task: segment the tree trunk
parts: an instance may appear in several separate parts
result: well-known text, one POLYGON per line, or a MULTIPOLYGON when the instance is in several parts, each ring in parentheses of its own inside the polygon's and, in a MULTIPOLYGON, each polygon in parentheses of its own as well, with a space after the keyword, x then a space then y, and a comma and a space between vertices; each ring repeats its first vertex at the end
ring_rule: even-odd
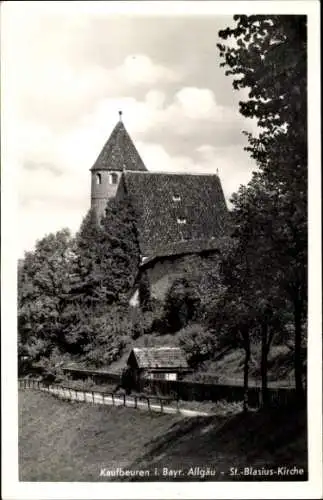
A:
POLYGON ((248 412, 248 387, 249 369, 250 355, 251 357, 250 346, 250 341, 249 332, 245 332, 243 335, 244 341, 245 356, 244 365, 244 395, 243 410, 244 412, 248 412))
POLYGON ((261 325, 261 371, 262 393, 262 402, 261 406, 266 409, 269 405, 268 381, 268 326, 266 322, 261 325))
POLYGON ((294 317, 295 339, 294 362, 295 384, 297 403, 302 406, 305 402, 305 398, 304 393, 302 381, 302 362, 301 351, 302 329, 302 316, 301 305, 300 300, 294 300, 294 317))

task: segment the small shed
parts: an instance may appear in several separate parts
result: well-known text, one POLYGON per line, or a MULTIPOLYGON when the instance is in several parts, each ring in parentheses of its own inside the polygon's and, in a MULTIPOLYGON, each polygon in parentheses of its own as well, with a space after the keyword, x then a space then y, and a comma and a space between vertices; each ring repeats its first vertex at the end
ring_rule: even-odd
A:
POLYGON ((127 364, 136 382, 140 378, 151 379, 174 380, 180 380, 184 374, 190 372, 185 355, 182 349, 178 347, 151 347, 139 348, 135 347, 131 351, 127 361, 127 364))

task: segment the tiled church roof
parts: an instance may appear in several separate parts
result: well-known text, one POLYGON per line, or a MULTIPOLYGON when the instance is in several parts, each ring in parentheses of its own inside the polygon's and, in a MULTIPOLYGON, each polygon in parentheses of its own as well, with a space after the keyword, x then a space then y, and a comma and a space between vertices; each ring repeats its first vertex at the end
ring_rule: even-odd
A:
POLYGON ((219 177, 215 175, 204 175, 167 173, 133 172, 128 171, 123 174, 123 188, 131 199, 139 218, 138 223, 139 242, 141 251, 146 261, 158 256, 162 256, 193 252, 199 252, 209 249, 216 248, 218 240, 226 233, 229 217, 227 208, 219 177))
POLYGON ((147 170, 133 142, 124 126, 123 122, 120 120, 115 127, 93 166, 92 166, 91 170, 104 170, 121 171, 125 170, 136 171, 145 171, 147 170))

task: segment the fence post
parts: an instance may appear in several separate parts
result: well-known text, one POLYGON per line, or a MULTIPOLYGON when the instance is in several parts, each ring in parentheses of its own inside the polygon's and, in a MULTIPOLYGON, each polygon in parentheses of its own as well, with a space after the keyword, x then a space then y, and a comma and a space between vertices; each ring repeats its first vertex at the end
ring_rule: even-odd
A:
POLYGON ((160 405, 161 411, 163 414, 163 402, 161 398, 160 399, 160 405))
POLYGON ((126 394, 123 395, 124 407, 126 406, 126 394))
POLYGON ((137 410, 137 397, 135 394, 134 399, 134 406, 137 410))
POLYGON ((115 406, 114 393, 111 393, 112 398, 112 402, 113 406, 115 406))
POLYGON ((150 405, 150 401, 149 397, 147 397, 147 401, 149 412, 151 410, 150 405))

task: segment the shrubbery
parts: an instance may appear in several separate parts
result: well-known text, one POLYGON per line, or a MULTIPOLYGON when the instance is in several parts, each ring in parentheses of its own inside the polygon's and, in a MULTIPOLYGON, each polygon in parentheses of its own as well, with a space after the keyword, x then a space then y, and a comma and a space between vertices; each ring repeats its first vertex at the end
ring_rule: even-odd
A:
POLYGON ((216 350, 217 346, 217 341, 215 332, 208 330, 204 325, 198 324, 191 324, 182 329, 179 333, 179 345, 182 347, 186 354, 189 365, 193 368, 197 368, 204 360, 210 359, 216 350))

